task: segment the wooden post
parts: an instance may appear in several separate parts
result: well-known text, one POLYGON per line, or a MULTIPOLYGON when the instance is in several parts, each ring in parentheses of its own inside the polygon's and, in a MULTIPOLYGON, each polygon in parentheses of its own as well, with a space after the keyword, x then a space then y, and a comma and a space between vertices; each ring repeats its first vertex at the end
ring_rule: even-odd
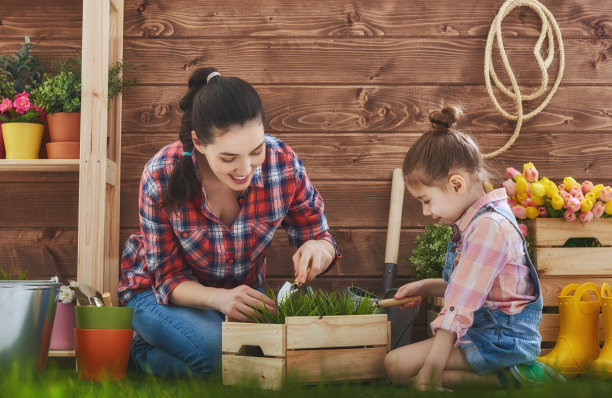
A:
POLYGON ((121 60, 123 48, 123 0, 110 0, 98 1, 84 0, 83 5, 82 74, 81 109, 81 134, 79 188, 78 254, 77 277, 78 282, 90 285, 101 291, 111 291, 113 303, 117 304, 116 291, 117 293, 119 258, 119 215, 121 98, 115 100, 110 115, 108 111, 108 67, 113 63, 121 60))

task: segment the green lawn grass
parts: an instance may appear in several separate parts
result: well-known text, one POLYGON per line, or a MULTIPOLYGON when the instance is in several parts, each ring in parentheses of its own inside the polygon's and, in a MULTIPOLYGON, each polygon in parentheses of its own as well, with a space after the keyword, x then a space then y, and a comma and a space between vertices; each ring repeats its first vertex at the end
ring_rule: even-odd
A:
MULTIPOLYGON (((68 361, 49 360, 46 372, 34 375, 25 375, 15 371, 0 374, 0 397, 41 397, 48 398, 88 397, 111 398, 164 397, 246 397, 250 398, 265 397, 319 397, 342 398, 415 397, 450 396, 445 392, 421 392, 407 388, 395 387, 384 381, 363 383, 321 384, 312 386, 296 385, 285 386, 281 391, 268 391, 253 387, 230 387, 221 385, 220 375, 215 375, 210 381, 192 380, 172 380, 129 371, 125 380, 118 382, 94 382, 80 380, 74 370, 74 360, 68 361)), ((488 397, 506 397, 529 398, 534 397, 603 398, 612 395, 612 381, 578 378, 561 385, 527 386, 518 390, 485 388, 481 386, 467 386, 456 390, 451 396, 455 397, 477 398, 488 397)))

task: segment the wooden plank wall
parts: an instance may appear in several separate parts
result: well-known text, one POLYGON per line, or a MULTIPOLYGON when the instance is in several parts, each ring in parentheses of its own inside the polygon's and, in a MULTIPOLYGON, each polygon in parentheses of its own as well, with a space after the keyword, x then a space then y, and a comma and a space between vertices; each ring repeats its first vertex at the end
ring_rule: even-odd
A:
MULTIPOLYGON (((124 58, 137 68, 127 76, 139 78, 139 85, 125 92, 123 99, 123 136, 121 198, 121 241, 138 228, 137 203, 139 178, 145 161, 166 143, 176 139, 181 116, 177 104, 186 89, 186 82, 193 69, 213 65, 226 75, 236 75, 252 83, 263 97, 267 118, 266 131, 289 143, 300 155, 325 200, 329 223, 345 257, 318 285, 324 287, 343 287, 351 284, 380 291, 392 169, 401 166, 405 152, 428 126, 427 113, 444 102, 462 104, 468 116, 458 127, 472 133, 486 152, 502 146, 514 127, 496 111, 485 90, 483 72, 484 49, 490 24, 503 1, 451 0, 416 2, 401 0, 372 1, 258 0, 253 1, 125 0, 124 58)), ((545 0, 560 25, 567 57, 565 75, 559 90, 543 113, 525 123, 520 137, 510 150, 492 162, 498 177, 504 177, 503 169, 532 160, 543 175, 558 180, 567 175, 612 185, 612 2, 592 0, 545 0)), ((76 266, 78 176, 70 173, 3 173, 0 177, 0 265, 14 272, 27 267, 31 277, 45 278, 55 273, 74 278, 76 266)), ((33 0, 26 9, 16 2, 5 3, 0 20, 0 54, 15 53, 27 33, 38 46, 35 51, 47 66, 51 60, 80 54, 81 1, 33 0)), ((541 25, 535 13, 524 7, 511 13, 504 21, 505 46, 524 93, 540 85, 539 71, 531 53, 541 25)), ((411 276, 406 262, 415 240, 428 222, 415 199, 406 197, 402 222, 398 284, 411 276)), ((269 284, 276 287, 292 274, 291 253, 283 233, 278 234, 269 253, 269 284)), ((551 83, 556 78, 557 60, 550 69, 551 83)), ((505 109, 512 111, 512 104, 498 95, 505 109)), ((497 70, 508 83, 497 57, 497 70)))

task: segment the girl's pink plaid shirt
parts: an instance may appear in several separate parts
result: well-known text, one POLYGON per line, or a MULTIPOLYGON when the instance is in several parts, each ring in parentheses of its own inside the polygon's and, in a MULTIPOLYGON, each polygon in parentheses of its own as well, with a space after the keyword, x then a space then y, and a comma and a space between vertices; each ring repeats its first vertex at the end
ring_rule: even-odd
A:
POLYGON ((146 165, 140 182, 139 208, 141 231, 129 237, 125 246, 121 264, 122 273, 119 288, 121 301, 126 302, 140 292, 153 288, 159 303, 168 304, 170 292, 180 283, 189 280, 196 281, 207 286, 229 288, 244 284, 258 289, 265 279, 266 265, 265 254, 279 225, 286 230, 291 244, 299 247, 304 241, 324 239, 333 244, 336 249, 336 260, 340 257, 337 246, 329 232, 322 198, 306 174, 303 165, 291 148, 276 138, 265 135, 266 157, 264 163, 256 170, 249 187, 237 198, 241 208, 238 218, 229 226, 224 225, 206 203, 206 191, 197 200, 185 203, 176 214, 159 206, 170 172, 182 156, 183 148, 179 141, 168 145, 155 155, 146 165))

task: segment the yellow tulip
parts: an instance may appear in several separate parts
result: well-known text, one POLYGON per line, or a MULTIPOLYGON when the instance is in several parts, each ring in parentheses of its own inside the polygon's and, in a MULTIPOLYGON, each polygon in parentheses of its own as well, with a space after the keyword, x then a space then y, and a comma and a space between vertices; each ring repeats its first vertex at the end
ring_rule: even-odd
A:
POLYGON ((564 205, 564 201, 562 197, 561 196, 557 194, 558 195, 554 195, 551 199, 551 203, 552 207, 556 210, 558 210, 562 209, 564 205))
POLYGON ((543 184, 539 183, 532 183, 530 188, 531 190, 532 200, 534 196, 537 197, 542 198, 545 194, 545 188, 543 184))
POLYGON ((533 196, 533 194, 531 198, 535 205, 541 206, 545 204, 545 200, 543 196, 533 196))
MULTIPOLYGON (((527 218, 532 219, 536 219, 539 214, 538 209, 534 207, 527 207, 526 210, 526 214, 527 218)), ((611 207, 612 209, 612 206, 611 207)))
POLYGON ((520 179, 517 175, 516 182, 516 189, 518 194, 522 194, 525 193, 528 187, 528 182, 522 175, 520 179))
POLYGON ((597 201, 597 197, 594 192, 590 192, 585 195, 585 199, 589 199, 593 204, 597 201))
POLYGON ((575 180, 574 178, 570 177, 565 177, 563 181, 563 185, 564 185, 566 191, 569 192, 573 186, 579 186, 579 185, 575 180))
POLYGON ((547 177, 542 177, 539 182, 544 185, 550 181, 547 177))
POLYGON ((516 194, 517 199, 517 203, 521 204, 528 198, 528 194, 526 193, 516 194))
POLYGON ((544 184, 545 190, 545 195, 546 197, 551 198, 556 195, 558 195, 558 189, 557 185, 553 182, 549 180, 549 181, 544 184))
POLYGON ((596 198, 598 199, 600 198, 600 194, 603 188, 604 188, 603 184, 599 184, 597 185, 592 187, 590 191, 590 193, 594 193, 596 198))
POLYGON ((593 206, 593 202, 589 199, 585 198, 581 200, 581 204, 580 209, 582 212, 587 212, 591 210, 593 206))
POLYGON ((608 215, 612 215, 612 200, 611 200, 607 202, 606 201, 605 209, 605 213, 608 215))

